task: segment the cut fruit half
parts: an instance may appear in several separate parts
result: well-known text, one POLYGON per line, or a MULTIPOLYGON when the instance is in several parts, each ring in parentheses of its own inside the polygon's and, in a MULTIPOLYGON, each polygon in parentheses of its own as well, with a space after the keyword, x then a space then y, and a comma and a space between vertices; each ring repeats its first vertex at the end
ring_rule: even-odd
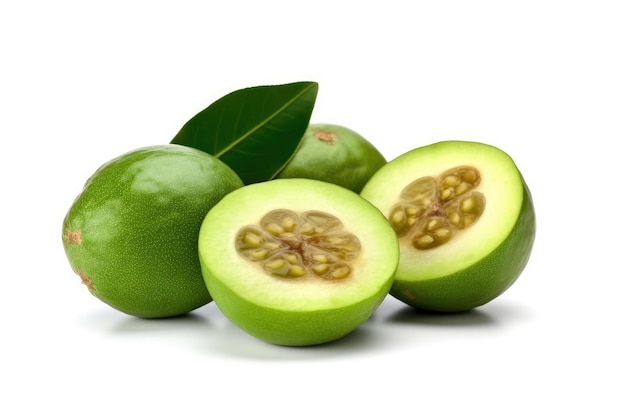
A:
POLYGON ((463 141, 444 141, 412 150, 389 162, 374 175, 363 189, 361 195, 380 209, 394 228, 399 238, 401 253, 399 267, 390 293, 398 299, 417 308, 439 311, 463 311, 485 304, 501 294, 517 279, 529 259, 535 235, 535 216, 531 195, 525 182, 511 157, 498 148, 482 143, 463 141))
POLYGON ((199 252, 203 276, 214 301, 227 318, 249 334, 270 343, 292 346, 313 345, 331 341, 346 335, 370 317, 389 292, 398 264, 398 242, 394 231, 379 210, 355 193, 337 185, 310 179, 279 179, 246 186, 229 194, 208 213, 201 227, 199 239, 199 252))

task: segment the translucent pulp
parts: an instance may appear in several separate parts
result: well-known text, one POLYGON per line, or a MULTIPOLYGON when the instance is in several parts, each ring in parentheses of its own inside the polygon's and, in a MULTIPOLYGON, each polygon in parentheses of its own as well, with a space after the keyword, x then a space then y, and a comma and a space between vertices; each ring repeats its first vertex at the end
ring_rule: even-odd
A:
POLYGON ((318 277, 328 280, 339 280, 348 277, 352 270, 350 263, 360 253, 361 245, 357 237, 344 229, 342 222, 336 216, 320 211, 307 211, 300 214, 288 209, 277 209, 269 212, 261 219, 259 224, 241 227, 236 236, 235 243, 238 253, 249 261, 258 262, 268 274, 281 277, 290 278, 318 277))
POLYGON ((483 194, 474 190, 481 182, 480 172, 476 168, 469 166, 459 166, 448 170, 442 173, 436 178, 428 176, 422 177, 412 182, 403 189, 400 195, 400 201, 393 206, 388 218, 399 237, 408 239, 415 248, 419 250, 431 249, 447 243, 460 231, 466 229, 479 219, 486 205, 486 200, 483 194))

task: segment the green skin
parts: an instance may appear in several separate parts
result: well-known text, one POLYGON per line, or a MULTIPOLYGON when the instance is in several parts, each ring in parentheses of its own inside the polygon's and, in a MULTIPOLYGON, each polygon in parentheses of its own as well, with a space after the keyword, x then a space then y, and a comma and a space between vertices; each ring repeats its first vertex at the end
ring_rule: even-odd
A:
POLYGON ((357 194, 333 184, 307 179, 280 179, 246 186, 228 195, 207 214, 199 235, 199 251, 202 271, 207 285, 218 307, 231 322, 254 337, 273 344, 288 346, 307 346, 327 343, 347 335, 368 319, 387 296, 392 284, 398 264, 398 242, 394 231, 380 212, 357 194), (290 281, 270 276, 251 262, 240 258, 234 244, 235 233, 243 226, 252 224, 267 211, 282 207, 296 211, 315 210, 328 211, 328 207, 344 214, 346 229, 365 221, 368 228, 359 228, 355 234, 362 237, 364 258, 357 262, 359 273, 343 282, 290 281))
POLYGON ((293 157, 282 171, 278 174, 277 178, 303 178, 319 180, 339 185, 359 193, 365 184, 376 171, 386 163, 384 156, 368 141, 359 134, 342 126, 326 124, 312 124, 308 128, 303 137, 301 144, 293 157))
MULTIPOLYGON (((506 154, 488 145, 473 142, 453 141, 445 141, 416 149, 391 161, 385 168, 378 172, 364 188, 362 196, 372 202, 383 212, 389 211, 388 202, 382 202, 390 193, 395 196, 398 190, 390 190, 384 187, 385 182, 402 182, 406 184, 414 180, 415 169, 423 170, 446 154, 453 158, 460 155, 466 157, 492 155, 502 157, 490 164, 500 168, 507 167, 506 181, 518 181, 519 191, 516 205, 512 205, 506 210, 517 212, 517 217, 511 217, 511 228, 507 234, 502 234, 502 240, 495 244, 491 244, 489 235, 461 251, 489 250, 475 261, 461 259, 455 255, 448 255, 447 245, 440 246, 442 255, 447 255, 450 259, 439 261, 440 267, 451 266, 464 266, 455 270, 451 269, 445 274, 436 276, 426 277, 419 273, 398 274, 390 291, 391 295, 403 302, 418 309, 441 312, 455 312, 468 310, 485 304, 499 296, 515 282, 525 268, 530 256, 535 237, 536 217, 530 192, 523 178, 511 160, 502 158, 506 154), (459 261, 468 262, 459 265, 459 261), (420 163, 419 169, 415 163, 420 163)), ((422 262, 418 254, 407 252, 405 257, 400 257, 400 266, 418 265, 422 262)), ((401 242, 401 250, 411 250, 413 246, 407 242, 401 242)), ((507 200, 499 199, 499 206, 506 206, 507 200)), ((492 234, 497 233, 497 228, 488 227, 492 234)), ((489 205, 490 194, 486 194, 489 205)), ((466 230, 473 231, 474 227, 466 230)))
POLYGON ((528 188, 524 185, 524 196, 521 214, 513 229, 505 240, 489 255, 465 269, 444 277, 426 280, 406 281, 396 280, 393 285, 390 294, 405 303, 419 309, 443 312, 455 312, 468 310, 485 304, 499 296, 515 282, 524 269, 529 259, 535 236, 536 219, 530 194, 528 188))
POLYGON ((347 307, 304 312, 284 311, 279 308, 263 307, 240 296, 223 283, 207 274, 206 282, 220 309, 228 319, 252 336, 269 343, 284 346, 309 346, 322 344, 334 341, 347 335, 369 318, 382 302, 386 296, 393 281, 392 277, 382 284, 379 291, 371 296, 347 307))
POLYGON ((63 222, 63 244, 72 269, 77 273, 93 295, 114 308, 131 315, 144 318, 169 317, 184 314, 212 301, 201 274, 197 249, 197 237, 201 223, 208 210, 229 192, 243 186, 242 182, 232 170, 219 160, 199 150, 177 145, 163 145, 138 149, 111 160, 98 169, 89 179, 69 210, 63 222))

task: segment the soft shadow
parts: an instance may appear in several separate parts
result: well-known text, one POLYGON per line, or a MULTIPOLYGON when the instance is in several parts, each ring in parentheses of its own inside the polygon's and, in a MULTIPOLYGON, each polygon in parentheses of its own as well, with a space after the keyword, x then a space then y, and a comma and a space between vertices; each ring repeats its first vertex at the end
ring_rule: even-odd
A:
POLYGON ((506 323, 514 319, 527 318, 528 314, 523 308, 516 304, 499 302, 494 302, 474 309, 458 312, 439 312, 416 309, 410 306, 404 306, 397 309, 395 313, 390 314, 387 319, 388 322, 400 324, 410 324, 426 326, 470 327, 494 326, 499 324, 506 323))
POLYGON ((233 324, 221 313, 215 304, 209 304, 184 315, 167 318, 146 319, 127 315, 105 307, 82 318, 82 323, 90 329, 99 331, 113 338, 131 343, 154 341, 160 345, 177 347, 184 351, 192 351, 198 355, 217 356, 239 359, 283 360, 299 360, 332 358, 358 355, 364 353, 378 350, 385 345, 379 330, 379 323, 366 322, 345 336, 331 342, 312 346, 284 346, 268 343, 250 335, 233 324))
POLYGON ((325 343, 310 346, 298 347, 299 352, 303 350, 311 353, 328 354, 332 353, 333 355, 344 354, 352 354, 371 351, 376 346, 378 341, 376 332, 368 328, 367 321, 354 330, 341 338, 325 343))
POLYGON ((271 361, 349 358, 375 353, 387 352, 423 344, 426 336, 429 343, 437 331, 478 330, 505 327, 512 322, 518 322, 529 317, 529 310, 515 303, 499 302, 468 311, 455 313, 441 313, 418 310, 399 302, 388 300, 372 317, 346 336, 330 342, 312 346, 290 347, 268 343, 251 336, 230 322, 219 310, 215 304, 210 304, 182 316, 159 319, 142 319, 107 310, 92 314, 82 322, 90 328, 129 342, 156 340, 159 344, 178 347, 185 351, 191 351, 202 356, 271 361))
POLYGON ((170 332, 174 330, 192 330, 199 328, 205 331, 210 327, 210 321, 196 313, 193 312, 183 315, 165 318, 148 319, 129 316, 116 325, 109 331, 114 334, 129 334, 140 333, 142 334, 154 332, 170 332))
POLYGON ((388 321, 393 323, 412 324, 435 326, 486 326, 496 324, 497 320, 487 312, 477 309, 460 312, 447 313, 416 309, 407 305, 388 317, 388 321))
POLYGON ((114 310, 101 310, 86 317, 82 321, 89 329, 99 331, 113 339, 124 342, 128 342, 131 346, 137 343, 153 342, 157 345, 162 345, 196 352, 208 338, 220 336, 222 330, 218 320, 211 318, 215 312, 205 311, 204 307, 183 315, 165 318, 146 319, 124 314, 114 310))
POLYGON ((219 352, 222 356, 245 359, 275 360, 279 361, 290 360, 304 360, 358 356, 370 352, 376 351, 385 346, 384 338, 373 324, 367 321, 354 330, 341 338, 325 343, 307 346, 286 346, 269 343, 251 336, 237 327, 229 323, 220 327, 218 335, 209 340, 205 341, 206 350, 214 353, 219 352))

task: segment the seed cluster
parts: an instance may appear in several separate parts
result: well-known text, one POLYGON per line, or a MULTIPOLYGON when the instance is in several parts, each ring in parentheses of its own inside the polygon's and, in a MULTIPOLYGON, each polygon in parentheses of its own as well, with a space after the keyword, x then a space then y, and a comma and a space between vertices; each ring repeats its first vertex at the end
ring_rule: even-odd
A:
POLYGON ((347 278, 353 270, 349 263, 362 251, 360 241, 355 235, 345 230, 341 221, 333 215, 319 211, 307 211, 300 214, 288 209, 277 209, 269 212, 261 219, 258 225, 243 226, 238 232, 235 241, 236 248, 240 255, 253 262, 261 263, 265 271, 274 276, 290 278, 318 277, 329 280, 337 280, 347 278))
POLYGON ((419 250, 424 250, 434 248, 446 243, 460 230, 466 229, 479 219, 485 208, 486 200, 483 194, 477 191, 471 191, 479 185, 481 180, 480 173, 476 168, 469 166, 459 166, 445 171, 436 178, 428 176, 419 178, 405 187, 400 194, 400 201, 394 205, 389 215, 389 221, 399 236, 410 239, 412 245, 419 250))

